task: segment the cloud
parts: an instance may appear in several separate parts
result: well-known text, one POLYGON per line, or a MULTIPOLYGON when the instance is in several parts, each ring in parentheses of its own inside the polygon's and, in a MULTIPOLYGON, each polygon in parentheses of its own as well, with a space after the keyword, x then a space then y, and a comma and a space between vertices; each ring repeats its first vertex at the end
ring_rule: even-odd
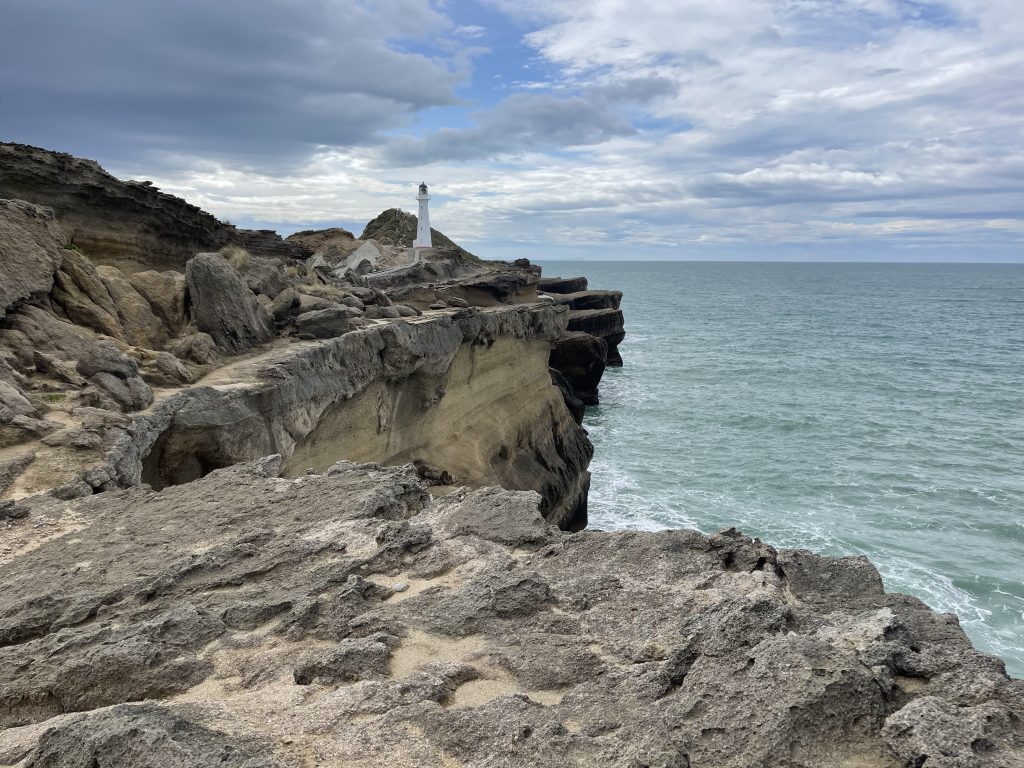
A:
POLYGON ((448 31, 452 24, 425 0, 331 1, 298 3, 281 0, 182 0, 140 3, 135 0, 9 0, 5 3, 0 65, 5 73, 0 91, 3 136, 117 160, 147 148, 173 154, 235 159, 264 167, 295 161, 309 155, 315 146, 351 146, 375 143, 379 131, 400 126, 412 113, 432 106, 455 104, 454 88, 468 74, 460 60, 427 55, 395 42, 448 31))
POLYGON ((483 27, 478 25, 466 25, 457 27, 454 31, 455 35, 462 37, 474 39, 479 38, 485 35, 487 30, 483 27))
POLYGON ((516 93, 503 100, 492 109, 475 115, 477 126, 464 129, 443 128, 420 139, 404 137, 394 139, 382 154, 384 161, 394 165, 422 165, 443 161, 462 161, 521 154, 526 150, 557 149, 597 144, 616 136, 627 136, 636 132, 628 122, 594 101, 584 99, 577 96, 563 98, 547 93, 516 93))
POLYGON ((121 175, 152 176, 163 187, 241 223, 291 229, 342 222, 356 228, 385 207, 412 206, 413 185, 422 178, 431 183, 436 224, 483 255, 559 254, 621 256, 668 254, 704 258, 745 253, 769 257, 817 243, 874 253, 942 246, 964 255, 1022 253, 1024 210, 1024 19, 1017 0, 660 0, 489 0, 468 19, 461 4, 422 0, 236 0, 139 3, 126 0, 6 0, 0 56, 0 131, 13 138, 96 157, 121 175))

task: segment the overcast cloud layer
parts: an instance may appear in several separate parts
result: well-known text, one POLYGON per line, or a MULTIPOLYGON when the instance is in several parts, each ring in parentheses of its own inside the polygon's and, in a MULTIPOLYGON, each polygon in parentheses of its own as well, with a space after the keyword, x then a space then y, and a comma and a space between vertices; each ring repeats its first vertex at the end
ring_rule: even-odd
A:
POLYGON ((340 224, 355 229, 386 206, 412 208, 415 182, 431 183, 434 224, 483 255, 620 258, 843 258, 1024 260, 1024 19, 1017 0, 720 0, 601 0, 377 1, 165 0, 2 0, 0 136, 95 158, 117 175, 154 178, 159 185, 239 224, 292 229, 340 224))

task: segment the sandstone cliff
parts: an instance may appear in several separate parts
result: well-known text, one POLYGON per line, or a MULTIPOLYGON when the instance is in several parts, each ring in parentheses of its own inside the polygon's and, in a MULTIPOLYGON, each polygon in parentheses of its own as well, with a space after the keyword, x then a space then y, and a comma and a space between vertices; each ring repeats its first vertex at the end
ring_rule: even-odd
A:
MULTIPOLYGON (((285 454, 289 473, 328 466, 342 458, 393 463, 416 461, 438 484, 497 485, 539 492, 544 513, 556 524, 577 530, 585 525, 591 450, 571 393, 553 384, 548 368, 552 342, 564 336, 569 314, 563 307, 536 304, 535 271, 502 264, 468 263, 457 251, 436 253, 407 267, 382 269, 364 276, 330 264, 324 252, 348 237, 341 230, 299 238, 320 247, 314 259, 285 263, 236 249, 191 255, 181 270, 125 272, 112 265, 98 265, 70 243, 51 210, 19 201, 0 204, 0 244, 5 256, 0 322, 0 498, 47 492, 68 498, 147 482, 158 488, 199 478, 211 470, 272 453, 285 454)), ((77 189, 93 186, 100 168, 89 162, 20 147, 23 165, 43 160, 65 162, 64 184, 77 189)))

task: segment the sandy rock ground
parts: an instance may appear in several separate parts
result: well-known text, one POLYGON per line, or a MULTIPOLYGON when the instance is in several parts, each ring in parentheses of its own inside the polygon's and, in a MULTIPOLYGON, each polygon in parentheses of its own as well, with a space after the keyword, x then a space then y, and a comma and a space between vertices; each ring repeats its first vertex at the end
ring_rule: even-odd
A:
POLYGON ((67 502, 37 497, 27 517, 4 523, 0 581, 0 765, 37 766, 325 766, 521 766, 542 764, 640 766, 1018 766, 1024 764, 1024 683, 1007 679, 1000 661, 973 650, 952 616, 935 614, 914 598, 884 594, 877 571, 863 558, 829 559, 801 551, 779 551, 731 530, 708 537, 692 531, 562 533, 542 521, 535 493, 461 488, 432 501, 412 469, 340 463, 322 474, 280 479, 280 460, 271 458, 214 472, 201 480, 161 491, 122 490, 67 502))

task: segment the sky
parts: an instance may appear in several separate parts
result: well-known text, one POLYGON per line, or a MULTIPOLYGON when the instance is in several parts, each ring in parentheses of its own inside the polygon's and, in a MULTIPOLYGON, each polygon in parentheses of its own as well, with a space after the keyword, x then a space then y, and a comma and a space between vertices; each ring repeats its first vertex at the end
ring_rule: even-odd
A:
POLYGON ((474 252, 492 258, 1024 261, 1024 17, 1019 0, 286 0, 0 0, 0 137, 95 159, 119 178, 147 179, 237 225, 282 232, 341 225, 355 232, 386 207, 415 211, 416 185, 430 184, 432 224, 474 252))

